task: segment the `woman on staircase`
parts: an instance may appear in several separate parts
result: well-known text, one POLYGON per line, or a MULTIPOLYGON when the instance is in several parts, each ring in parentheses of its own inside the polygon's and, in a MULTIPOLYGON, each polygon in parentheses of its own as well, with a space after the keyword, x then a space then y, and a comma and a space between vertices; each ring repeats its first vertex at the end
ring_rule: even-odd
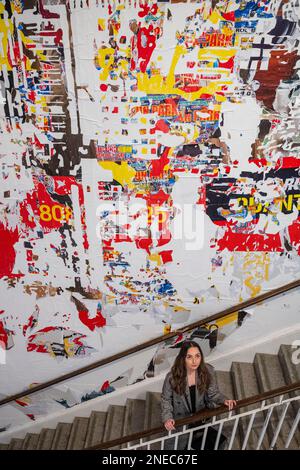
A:
MULTIPOLYGON (((225 398, 218 388, 215 371, 211 365, 205 363, 204 357, 201 349, 197 342, 193 341, 185 341, 183 344, 171 370, 166 376, 163 386, 161 404, 162 420, 167 431, 175 430, 175 420, 189 416, 207 408, 215 408, 223 404, 230 410, 236 405, 236 401, 225 398)), ((209 426, 204 449, 214 449, 217 433, 217 431, 213 428, 209 426)), ((201 450, 203 431, 195 432, 192 442, 192 448, 201 450)), ((179 437, 178 442, 178 449, 186 449, 189 435, 187 434, 179 437)), ((226 441, 226 437, 221 433, 218 449, 224 448, 226 441)), ((165 449, 173 447, 175 439, 173 438, 165 441, 165 449)), ((198 422, 190 426, 194 427, 204 423, 198 422)))

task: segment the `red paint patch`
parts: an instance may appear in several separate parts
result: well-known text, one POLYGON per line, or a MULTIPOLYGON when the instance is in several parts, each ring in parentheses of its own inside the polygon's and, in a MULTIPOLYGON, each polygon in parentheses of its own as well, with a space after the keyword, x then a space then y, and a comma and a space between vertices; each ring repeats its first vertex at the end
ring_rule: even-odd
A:
POLYGON ((289 157, 283 157, 278 159, 275 166, 275 170, 281 169, 292 168, 299 168, 300 166, 300 158, 299 158, 291 156, 289 157))
POLYGON ((234 23, 235 19, 235 15, 234 11, 230 12, 226 12, 228 13, 222 12, 221 13, 222 17, 228 21, 233 21, 234 23))
POLYGON ((28 329, 32 329, 37 325, 38 321, 38 312, 36 312, 30 316, 28 321, 26 325, 23 326, 23 335, 25 336, 28 329))
MULTIPOLYGON (((137 48, 138 56, 139 67, 141 72, 144 73, 146 69, 156 45, 156 38, 158 34, 156 29, 160 30, 157 27, 154 31, 153 25, 150 25, 148 28, 144 27, 140 27, 137 33, 137 35, 132 38, 131 43, 132 49, 137 48)), ((137 65, 132 59, 131 62, 131 69, 135 69, 137 65)))
POLYGON ((121 234, 116 234, 115 239, 114 237, 114 242, 118 243, 127 242, 131 242, 133 241, 129 236, 128 234, 124 233, 125 234, 119 233, 121 234))
POLYGON ((168 133, 170 129, 169 123, 168 125, 165 121, 166 120, 161 119, 159 120, 158 120, 155 126, 155 127, 150 130, 150 133, 153 134, 157 131, 160 131, 164 133, 168 133))
POLYGON ((137 237, 135 240, 135 241, 137 248, 141 249, 145 249, 150 256, 150 248, 152 244, 152 239, 150 238, 143 238, 137 237))
POLYGON ((140 2, 139 7, 140 5, 141 10, 139 11, 138 16, 142 18, 149 14, 150 12, 152 15, 156 15, 158 10, 158 6, 156 3, 152 5, 147 3, 147 1, 144 3, 140 2))
POLYGON ((157 177, 159 178, 163 176, 163 172, 164 168, 169 162, 168 154, 171 148, 167 147, 166 147, 163 152, 161 156, 158 160, 153 160, 151 161, 150 174, 150 178, 154 178, 157 177))
POLYGON ((172 250, 167 250, 159 252, 159 254, 161 257, 163 264, 174 261, 173 260, 172 255, 172 250))
POLYGON ((105 381, 101 387, 101 391, 104 392, 110 387, 110 385, 109 381, 105 381))
POLYGON ((281 242, 279 234, 270 235, 250 234, 237 233, 233 232, 228 228, 226 233, 223 238, 217 241, 218 248, 217 249, 221 251, 227 249, 230 251, 236 251, 271 252, 281 252, 285 250, 281 247, 281 242))
POLYGON ((19 405, 23 407, 26 406, 28 406, 28 403, 23 401, 19 399, 15 400, 15 402, 19 405))
POLYGON ((2 322, 0 320, 0 348, 2 343, 5 346, 5 350, 7 348, 8 340, 8 334, 2 322))
POLYGON ((158 240, 157 245, 158 247, 162 246, 166 244, 171 240, 172 236, 170 231, 166 230, 161 236, 158 240))
POLYGON ((170 197, 170 195, 166 193, 161 189, 156 193, 147 195, 141 194, 143 195, 137 194, 136 198, 137 197, 142 198, 146 200, 147 201, 147 205, 151 206, 152 205, 160 206, 164 204, 170 197))
POLYGON ((296 247, 298 251, 298 255, 300 255, 300 222, 298 218, 297 220, 292 223, 288 228, 291 244, 296 247))
POLYGON ((94 331, 96 327, 97 328, 101 328, 105 326, 106 324, 106 319, 102 316, 101 309, 97 308, 96 316, 94 317, 90 317, 89 315, 89 311, 87 310, 82 310, 78 312, 80 321, 92 331, 94 331))
POLYGON ((14 230, 10 230, 5 227, 1 222, 0 225, 0 257, 1 261, 0 268, 0 278, 3 278, 5 276, 11 276, 15 261, 16 254, 14 248, 14 244, 19 240, 19 236, 18 227, 14 230))
POLYGON ((34 421, 35 420, 35 416, 32 414, 27 414, 26 416, 30 419, 34 421))

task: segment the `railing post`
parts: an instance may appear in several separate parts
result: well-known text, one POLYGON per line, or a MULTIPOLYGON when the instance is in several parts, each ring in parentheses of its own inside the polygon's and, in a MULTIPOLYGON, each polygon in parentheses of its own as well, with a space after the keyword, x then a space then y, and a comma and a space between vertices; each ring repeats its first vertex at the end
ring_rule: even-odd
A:
POLYGON ((287 440, 285 445, 285 449, 287 449, 289 446, 295 432, 299 422, 300 418, 300 407, 299 409, 296 416, 291 429, 287 440))
POLYGON ((242 446, 242 450, 245 450, 246 446, 248 442, 249 436, 252 429, 253 423, 256 416, 256 412, 255 410, 251 416, 247 429, 247 430, 242 446))
POLYGON ((240 419, 238 415, 235 419, 234 426, 232 431, 231 436, 228 447, 228 450, 231 450, 236 433, 239 420, 240 419))
POLYGON ((217 450, 218 448, 219 443, 222 430, 223 426, 223 422, 224 424, 223 420, 219 425, 218 433, 216 438, 215 447, 214 445, 214 450, 217 450))
POLYGON ((204 448, 206 440, 208 429, 208 427, 206 427, 203 434, 201 445, 201 450, 204 450, 204 448))
POLYGON ((177 434, 175 438, 174 450, 177 450, 178 446, 178 441, 179 437, 177 434))
MULTIPOLYGON (((286 402, 288 403, 285 403, 282 414, 281 414, 279 422, 274 435, 271 442, 270 446, 270 450, 273 450, 274 446, 276 442, 282 426, 287 410, 289 406, 290 402, 286 402)), ((282 395, 281 397, 283 397, 282 395)))
POLYGON ((191 450, 191 446, 193 437, 193 431, 192 429, 189 433, 189 437, 188 441, 187 450, 191 450))
POLYGON ((266 432, 267 427, 271 416, 273 411, 273 407, 271 407, 268 411, 268 413, 263 426, 258 442, 256 449, 256 450, 260 450, 259 449, 261 445, 266 432))

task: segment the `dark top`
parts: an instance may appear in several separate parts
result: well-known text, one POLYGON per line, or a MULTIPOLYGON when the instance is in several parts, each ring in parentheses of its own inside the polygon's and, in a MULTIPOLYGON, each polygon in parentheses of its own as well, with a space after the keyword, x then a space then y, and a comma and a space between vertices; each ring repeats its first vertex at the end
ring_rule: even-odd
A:
POLYGON ((192 409, 192 413, 195 413, 196 411, 196 402, 195 389, 195 385, 193 385, 189 387, 191 401, 192 409))

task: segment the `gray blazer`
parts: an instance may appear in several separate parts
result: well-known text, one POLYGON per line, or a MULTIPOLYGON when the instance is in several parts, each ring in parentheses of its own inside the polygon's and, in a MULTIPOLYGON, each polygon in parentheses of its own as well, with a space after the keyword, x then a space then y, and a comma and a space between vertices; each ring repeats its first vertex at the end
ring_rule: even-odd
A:
MULTIPOLYGON (((161 400, 161 417, 163 423, 169 419, 173 419, 175 420, 192 415, 192 408, 188 383, 183 395, 177 394, 173 389, 170 382, 171 376, 171 371, 166 376, 163 386, 161 400)), ((224 403, 225 397, 220 391, 218 387, 216 376, 213 366, 206 364, 210 377, 210 382, 207 392, 199 393, 196 381, 195 401, 196 403, 196 413, 206 408, 215 408, 224 403)), ((186 436, 180 436, 178 443, 178 449, 185 449, 188 441, 188 435, 186 436)), ((175 439, 171 439, 165 442, 165 449, 172 448, 172 441, 175 439)), ((196 380, 197 382, 197 374, 196 376, 196 380)))

